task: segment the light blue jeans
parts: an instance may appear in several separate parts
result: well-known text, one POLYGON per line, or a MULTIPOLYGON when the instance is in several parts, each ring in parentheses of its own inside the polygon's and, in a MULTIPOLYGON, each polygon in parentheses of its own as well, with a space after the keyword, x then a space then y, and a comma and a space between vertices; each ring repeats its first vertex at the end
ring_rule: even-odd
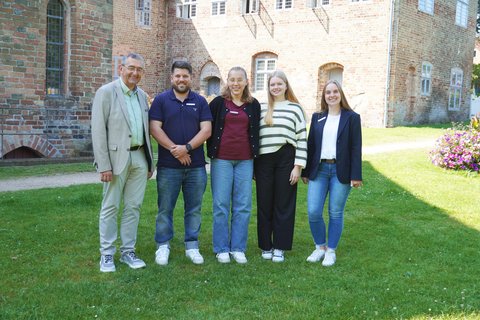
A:
POLYGON ((251 213, 252 197, 253 160, 231 160, 213 159, 211 163, 211 182, 213 209, 213 249, 215 253, 221 253, 235 251, 245 252, 247 243, 248 231, 248 227, 251 213), (229 222, 230 210, 231 212, 231 219, 229 222))
POLYGON ((321 163, 315 180, 310 180, 308 184, 308 215, 310 228, 316 245, 327 246, 332 249, 336 249, 340 239, 343 230, 344 220, 344 210, 348 196, 350 192, 351 188, 350 184, 344 184, 339 181, 336 174, 336 164, 321 163), (328 232, 328 245, 326 239, 326 226, 323 217, 323 210, 327 195, 329 193, 329 198, 328 211, 329 215, 328 232))
POLYGON ((201 208, 203 196, 206 188, 207 178, 205 167, 203 166, 198 168, 184 169, 177 169, 161 167, 157 168, 158 216, 157 214, 156 225, 155 240, 158 246, 167 244, 168 245, 174 234, 173 221, 173 212, 181 189, 182 190, 184 202, 184 219, 185 233, 184 240, 186 249, 198 249, 198 236, 201 225, 201 208))

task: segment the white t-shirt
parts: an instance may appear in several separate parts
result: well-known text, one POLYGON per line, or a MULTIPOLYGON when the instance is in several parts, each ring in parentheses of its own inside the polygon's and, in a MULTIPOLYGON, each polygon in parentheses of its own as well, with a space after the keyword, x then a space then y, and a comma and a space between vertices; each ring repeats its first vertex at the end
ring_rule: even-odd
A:
POLYGON ((340 114, 338 115, 328 115, 324 128, 323 133, 322 143, 321 150, 321 155, 320 159, 336 159, 336 143, 337 137, 340 118, 340 114))

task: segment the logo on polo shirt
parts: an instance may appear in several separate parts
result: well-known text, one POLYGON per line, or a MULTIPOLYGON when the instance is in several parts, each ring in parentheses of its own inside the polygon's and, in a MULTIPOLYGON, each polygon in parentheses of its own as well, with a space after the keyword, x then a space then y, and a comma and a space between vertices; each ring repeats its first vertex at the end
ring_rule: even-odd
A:
MULTIPOLYGON (((193 103, 186 103, 187 106, 194 106, 197 104, 193 103)), ((197 111, 197 108, 191 108, 195 111, 197 111)))

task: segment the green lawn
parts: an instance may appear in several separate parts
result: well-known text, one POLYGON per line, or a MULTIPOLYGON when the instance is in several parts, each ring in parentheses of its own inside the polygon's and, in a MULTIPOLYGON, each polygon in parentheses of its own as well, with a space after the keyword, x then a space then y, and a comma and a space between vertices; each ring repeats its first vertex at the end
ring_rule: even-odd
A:
POLYGON ((459 172, 447 172, 431 165, 424 150, 364 156, 364 188, 352 191, 346 210, 345 230, 337 252, 337 264, 330 269, 304 261, 313 248, 306 212, 306 186, 300 185, 298 197, 294 247, 286 256, 285 264, 275 264, 262 260, 256 244, 256 212, 252 214, 247 255, 249 262, 245 265, 217 263, 211 249, 211 195, 208 188, 204 198, 203 223, 200 239, 200 248, 206 260, 204 265, 195 266, 185 258, 183 248, 183 223, 180 198, 175 215, 176 234, 172 242, 171 263, 164 268, 154 264, 155 244, 153 240, 156 211, 155 181, 149 182, 139 227, 137 253, 147 261, 147 269, 131 270, 117 262, 117 273, 103 274, 98 271, 98 211, 101 199, 101 184, 64 188, 0 193, 0 263, 2 270, 0 281, 0 319, 336 319, 480 319, 480 247, 480 218, 477 211, 480 206, 480 177, 459 172))
POLYGON ((362 128, 363 145, 366 146, 398 142, 413 141, 429 139, 435 140, 442 135, 445 129, 451 127, 451 124, 435 124, 431 125, 427 125, 411 127, 379 128, 362 128))

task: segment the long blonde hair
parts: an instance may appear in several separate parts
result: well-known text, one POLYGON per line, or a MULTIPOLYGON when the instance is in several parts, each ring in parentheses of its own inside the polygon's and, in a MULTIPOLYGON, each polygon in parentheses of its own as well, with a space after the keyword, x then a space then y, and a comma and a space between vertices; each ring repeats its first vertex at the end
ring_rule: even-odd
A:
MULTIPOLYGON (((299 102, 292 89, 289 84, 288 80, 284 72, 280 70, 277 70, 269 74, 267 82, 268 98, 268 108, 267 112, 265 116, 265 123, 270 126, 273 126, 273 120, 274 102, 274 98, 269 89, 271 79, 275 77, 282 79, 286 83, 285 99, 292 102, 299 104, 299 102)), ((303 107, 302 110, 303 112, 303 107)))
POLYGON ((321 101, 321 107, 320 112, 323 112, 328 111, 328 105, 325 98, 325 89, 328 85, 332 83, 336 85, 339 91, 341 98, 340 105, 341 109, 352 111, 352 109, 349 105, 342 88, 340 84, 337 80, 331 80, 327 81, 323 89, 321 101))
POLYGON ((253 101, 253 98, 249 90, 249 86, 248 82, 247 73, 244 68, 243 68, 239 66, 235 66, 237 67, 232 67, 229 71, 227 77, 227 81, 225 85, 222 90, 222 97, 228 100, 232 100, 232 96, 230 88, 228 86, 228 79, 230 76, 231 72, 236 71, 241 71, 243 75, 246 82, 247 83, 242 93, 241 100, 242 102, 246 102, 249 103, 253 101))

